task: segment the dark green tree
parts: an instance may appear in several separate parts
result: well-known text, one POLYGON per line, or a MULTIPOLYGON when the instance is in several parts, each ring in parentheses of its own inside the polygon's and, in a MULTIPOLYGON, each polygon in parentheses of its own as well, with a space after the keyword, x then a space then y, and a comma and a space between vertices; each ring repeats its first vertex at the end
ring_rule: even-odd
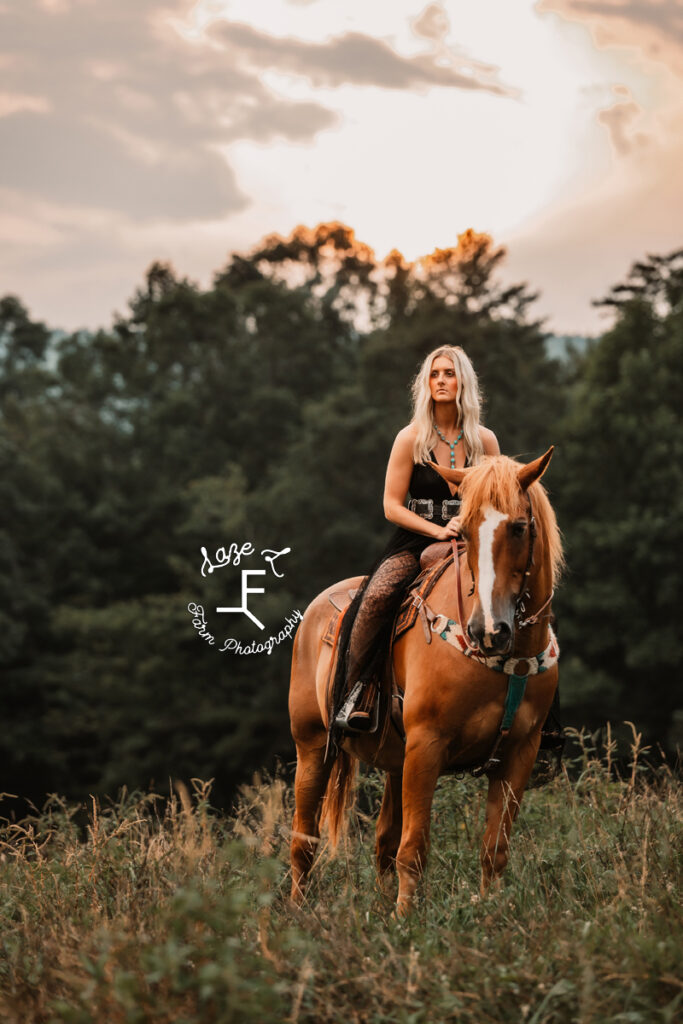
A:
MULTIPOLYGON (((2 398, 5 510, 13 525, 0 538, 9 591, 5 624, 6 774, 24 795, 37 797, 42 785, 28 782, 27 757, 35 750, 35 777, 47 788, 74 794, 165 780, 174 773, 218 776, 217 794, 226 798, 244 773, 286 746, 287 646, 259 663, 259 686, 254 686, 254 661, 217 656, 196 640, 187 609, 188 600, 201 600, 200 551, 250 539, 258 550, 275 545, 274 532, 266 527, 272 504, 265 473, 281 461, 290 442, 298 436, 306 401, 321 401, 339 382, 350 357, 349 330, 332 310, 324 324, 337 320, 336 333, 321 328, 320 308, 305 288, 290 288, 237 257, 207 293, 161 264, 154 264, 113 332, 68 335, 52 346, 47 370, 48 331, 32 322, 17 300, 4 300, 2 398)), ((236 582, 226 571, 206 588, 206 600, 214 606, 239 603, 236 582)), ((272 621, 280 621, 295 605, 285 583, 264 598, 272 621)))
MULTIPOLYGON (((254 605, 270 623, 281 622, 327 584, 370 568, 392 528, 381 515, 384 470, 395 431, 409 419, 409 383, 426 352, 440 344, 459 342, 472 357, 487 398, 485 421, 497 431, 503 451, 528 456, 560 440, 551 478, 573 566, 561 603, 567 702, 592 721, 631 716, 661 736, 676 706, 663 679, 673 663, 672 610, 680 595, 673 554, 680 551, 680 434, 675 416, 681 387, 680 256, 648 259, 608 300, 618 311, 617 325, 567 377, 546 355, 541 325, 530 316, 534 295, 525 285, 504 286, 497 280, 505 254, 486 236, 467 231, 456 246, 410 264, 395 250, 381 264, 345 225, 333 223, 269 238, 249 254, 233 254, 207 290, 155 263, 112 330, 58 336, 33 320, 15 297, 0 300, 0 561, 3 568, 0 641, 5 719, 1 748, 6 788, 37 799, 53 788, 75 797, 127 786, 165 785, 169 775, 215 777, 217 798, 225 800, 250 771, 290 752, 286 699, 291 643, 260 657, 229 657, 197 638, 186 605, 200 601, 219 644, 236 629, 235 618, 216 616, 215 607, 239 603, 239 574, 226 567, 203 579, 200 552, 250 540, 256 550, 292 548, 254 605), (576 396, 560 436, 560 418, 572 384, 576 396)), ((260 639, 239 623, 240 639, 260 639)))
POLYGON ((683 717, 678 676, 680 617, 683 595, 680 568, 683 556, 683 432, 680 415, 683 387, 683 252, 666 257, 651 257, 634 265, 627 284, 614 287, 606 301, 617 311, 616 323, 587 354, 573 398, 561 445, 562 480, 559 492, 561 522, 566 535, 570 573, 560 599, 562 636, 566 657, 563 679, 564 702, 578 719, 597 725, 604 721, 631 719, 646 728, 648 736, 673 744, 672 726, 683 717))
POLYGON ((65 496, 58 480, 46 473, 41 456, 42 446, 51 435, 56 379, 45 363, 51 347, 51 334, 44 324, 33 320, 18 298, 8 296, 0 300, 0 660, 3 682, 3 728, 0 738, 0 765, 6 790, 34 795, 51 787, 45 772, 44 752, 46 744, 44 728, 45 694, 41 659, 48 650, 49 626, 53 588, 48 564, 55 541, 54 514, 65 496))

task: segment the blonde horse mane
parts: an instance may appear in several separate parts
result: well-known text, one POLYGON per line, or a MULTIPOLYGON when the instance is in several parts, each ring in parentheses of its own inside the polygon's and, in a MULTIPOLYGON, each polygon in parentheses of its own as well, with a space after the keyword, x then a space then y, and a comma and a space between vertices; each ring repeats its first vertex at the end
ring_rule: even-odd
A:
MULTIPOLYGON (((467 470, 461 486, 462 504, 460 516, 464 530, 471 526, 480 509, 486 505, 490 505, 501 513, 514 517, 524 515, 527 507, 518 477, 519 469, 523 464, 503 455, 484 457, 480 464, 467 470)), ((537 481, 528 488, 539 532, 549 552, 552 570, 553 587, 558 583, 564 564, 561 536, 555 515, 543 485, 537 481)))

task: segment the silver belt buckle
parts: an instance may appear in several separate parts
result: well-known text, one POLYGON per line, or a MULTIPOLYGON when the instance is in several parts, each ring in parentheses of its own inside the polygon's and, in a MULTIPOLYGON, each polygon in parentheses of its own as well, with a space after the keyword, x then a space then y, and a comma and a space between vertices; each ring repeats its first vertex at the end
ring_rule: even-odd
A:
POLYGON ((434 504, 433 499, 411 499, 410 506, 410 510, 426 519, 433 519, 434 509, 434 504))
POLYGON ((443 499, 441 507, 441 518, 445 521, 449 520, 459 514, 461 503, 460 499, 443 499))

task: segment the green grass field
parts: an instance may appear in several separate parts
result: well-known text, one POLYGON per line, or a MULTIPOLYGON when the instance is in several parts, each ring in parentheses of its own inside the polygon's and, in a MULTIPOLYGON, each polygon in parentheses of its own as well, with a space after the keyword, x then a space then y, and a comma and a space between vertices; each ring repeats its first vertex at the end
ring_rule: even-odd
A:
MULTIPOLYGON (((167 803, 151 795, 123 794, 115 804, 91 803, 86 830, 83 810, 54 799, 30 821, 4 825, 0 839, 0 1020, 22 1022, 243 1022, 516 1022, 671 1022, 683 1019, 683 996, 680 898, 681 789, 667 767, 646 771, 636 758, 621 779, 584 744, 582 757, 548 786, 527 792, 513 837, 511 860, 501 889, 480 899, 478 861, 486 782, 443 778, 437 789, 430 860, 414 915, 404 922, 392 919, 392 902, 376 888, 372 814, 354 813, 348 839, 333 860, 324 848, 316 865, 308 905, 296 913, 288 907, 288 844, 292 796, 283 780, 253 781, 230 818, 210 810, 208 786, 197 783, 167 803)), ((362 780, 362 806, 372 808, 380 800, 381 778, 371 773, 362 780)))

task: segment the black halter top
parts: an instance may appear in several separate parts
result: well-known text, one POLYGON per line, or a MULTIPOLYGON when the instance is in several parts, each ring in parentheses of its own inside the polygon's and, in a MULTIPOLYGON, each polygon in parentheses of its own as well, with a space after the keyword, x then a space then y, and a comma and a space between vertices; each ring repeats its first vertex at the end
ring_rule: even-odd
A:
MULTIPOLYGON (((432 499, 435 503, 447 499, 453 499, 458 497, 458 493, 452 494, 448 484, 438 472, 431 466, 425 463, 418 463, 414 465, 410 481, 409 492, 411 498, 422 499, 432 499)), ((430 454, 432 461, 437 462, 433 450, 430 454)), ((469 465, 467 459, 465 466, 469 465)))
MULTIPOLYGON (((425 463, 416 463, 413 467, 409 487, 409 498, 424 499, 432 499, 435 507, 435 522, 442 523, 438 510, 443 500, 458 499, 458 491, 452 494, 448 484, 433 467, 425 463)), ((434 538, 400 527, 396 527, 379 559, 380 562, 391 555, 403 551, 412 551, 417 557, 430 544, 434 542, 434 538)), ((437 462, 433 450, 430 454, 432 461, 437 462)), ((465 461, 465 466, 469 466, 469 457, 465 461)))

